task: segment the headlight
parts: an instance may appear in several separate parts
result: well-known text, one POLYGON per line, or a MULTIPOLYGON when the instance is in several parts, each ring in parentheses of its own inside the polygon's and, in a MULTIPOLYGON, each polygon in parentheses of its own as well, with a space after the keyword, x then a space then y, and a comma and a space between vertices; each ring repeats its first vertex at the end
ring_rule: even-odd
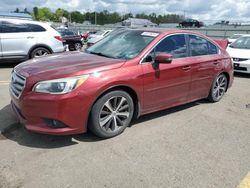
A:
POLYGON ((89 75, 84 75, 82 76, 72 77, 59 79, 43 81, 39 82, 34 86, 32 90, 35 92, 47 93, 54 94, 65 94, 70 92, 78 87, 86 81, 89 75))

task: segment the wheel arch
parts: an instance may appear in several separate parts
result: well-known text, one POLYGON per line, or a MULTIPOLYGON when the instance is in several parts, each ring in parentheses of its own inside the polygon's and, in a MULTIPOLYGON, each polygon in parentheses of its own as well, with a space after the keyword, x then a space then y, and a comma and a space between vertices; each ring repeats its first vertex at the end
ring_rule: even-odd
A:
POLYGON ((37 48, 41 48, 39 47, 45 48, 51 52, 49 53, 53 53, 53 51, 48 45, 44 44, 37 44, 33 46, 32 46, 29 51, 28 56, 29 60, 31 57, 31 53, 37 48))
POLYGON ((132 87, 125 85, 116 85, 111 87, 110 87, 105 90, 100 94, 98 96, 94 101, 92 104, 90 109, 88 113, 88 118, 87 122, 89 125, 89 121, 91 112, 93 106, 96 102, 99 99, 106 94, 113 91, 120 90, 127 92, 131 97, 133 101, 135 109, 134 107, 134 110, 133 119, 139 118, 141 109, 140 101, 139 97, 137 93, 132 87))

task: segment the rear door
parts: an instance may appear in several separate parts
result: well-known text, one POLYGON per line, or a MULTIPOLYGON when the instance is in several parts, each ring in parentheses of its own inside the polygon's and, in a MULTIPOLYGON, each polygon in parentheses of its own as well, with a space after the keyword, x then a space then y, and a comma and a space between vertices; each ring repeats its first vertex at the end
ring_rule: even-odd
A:
POLYGON ((221 54, 220 56, 218 47, 211 42, 204 38, 200 36, 194 35, 188 35, 188 41, 190 57, 187 60, 192 68, 191 71, 191 81, 190 90, 188 98, 188 101, 193 101, 197 99, 205 98, 208 96, 213 80, 215 76, 221 69, 223 60, 222 59, 221 54))
POLYGON ((36 44, 36 37, 34 37, 33 32, 31 32, 27 24, 17 21, 11 20, 9 21, 3 21, 2 24, 2 32, 1 36, 2 50, 2 55, 5 57, 22 57, 27 56, 28 53, 32 45, 36 44))

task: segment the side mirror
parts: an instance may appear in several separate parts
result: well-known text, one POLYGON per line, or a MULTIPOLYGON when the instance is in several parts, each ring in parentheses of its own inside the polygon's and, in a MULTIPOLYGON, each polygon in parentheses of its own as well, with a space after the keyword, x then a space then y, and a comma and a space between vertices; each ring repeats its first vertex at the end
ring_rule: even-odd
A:
POLYGON ((159 53, 158 52, 155 58, 155 63, 162 64, 168 64, 172 62, 173 58, 174 57, 170 54, 162 52, 159 53))

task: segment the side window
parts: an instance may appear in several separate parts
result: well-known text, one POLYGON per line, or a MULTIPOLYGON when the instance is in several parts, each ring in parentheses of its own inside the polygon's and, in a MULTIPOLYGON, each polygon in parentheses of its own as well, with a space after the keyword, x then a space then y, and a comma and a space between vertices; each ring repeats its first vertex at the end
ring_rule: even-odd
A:
POLYGON ((200 56, 204 55, 217 54, 218 52, 218 48, 213 44, 209 41, 201 37, 193 35, 189 35, 189 40, 190 50, 191 56, 200 56))
POLYGON ((27 24, 28 28, 29 28, 30 32, 42 32, 46 31, 46 29, 39 25, 33 24, 27 24))
POLYGON ((155 50, 156 54, 158 52, 163 52, 171 54, 174 58, 178 58, 187 57, 187 47, 185 38, 184 34, 176 34, 178 35, 173 35, 166 38, 162 41, 156 46, 155 50))
POLYGON ((212 43, 208 41, 209 49, 209 54, 218 54, 218 47, 212 43))
POLYGON ((2 33, 14 33, 25 32, 29 32, 29 29, 27 25, 22 23, 18 24, 20 23, 6 22, 2 22, 2 33))

